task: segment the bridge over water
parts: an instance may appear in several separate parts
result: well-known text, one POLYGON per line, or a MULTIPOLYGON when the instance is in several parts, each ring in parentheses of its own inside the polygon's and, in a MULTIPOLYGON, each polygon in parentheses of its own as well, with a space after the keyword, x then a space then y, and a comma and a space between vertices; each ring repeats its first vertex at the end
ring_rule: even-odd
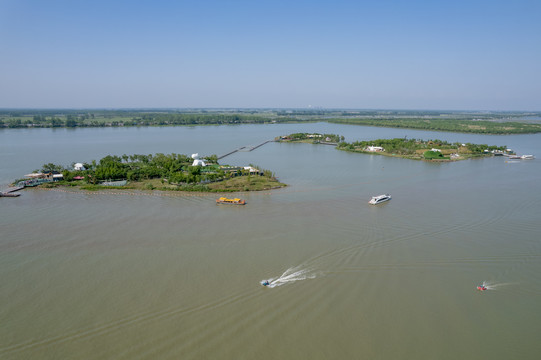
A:
POLYGON ((270 142, 272 142, 275 140, 267 140, 255 146, 243 146, 227 153, 220 156, 218 156, 218 160, 219 160, 237 152, 241 152, 241 151, 245 152, 249 152, 254 150, 270 142))

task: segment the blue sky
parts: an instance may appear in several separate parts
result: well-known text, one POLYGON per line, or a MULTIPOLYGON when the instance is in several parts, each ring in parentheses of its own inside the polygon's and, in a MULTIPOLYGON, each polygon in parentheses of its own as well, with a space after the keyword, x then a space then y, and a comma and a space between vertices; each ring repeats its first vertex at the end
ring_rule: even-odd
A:
POLYGON ((309 106, 327 108, 483 110, 541 110, 541 0, 489 1, 395 1, 391 0, 365 1, 221 0, 173 1, 0 0, 0 108, 131 108, 242 107, 305 108, 309 106))

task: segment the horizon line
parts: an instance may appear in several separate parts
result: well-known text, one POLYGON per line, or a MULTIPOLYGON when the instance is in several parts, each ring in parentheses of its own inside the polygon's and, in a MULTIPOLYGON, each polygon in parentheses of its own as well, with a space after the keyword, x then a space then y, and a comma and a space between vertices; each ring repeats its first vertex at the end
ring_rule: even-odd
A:
POLYGON ((126 110, 137 111, 176 110, 211 110, 215 111, 224 110, 230 111, 235 110, 257 110, 261 111, 266 110, 290 110, 333 111, 399 111, 412 112, 416 111, 431 112, 466 112, 489 113, 539 113, 541 110, 493 110, 481 109, 471 110, 431 109, 412 109, 390 108, 365 108, 343 107, 0 107, 0 111, 26 111, 30 110, 34 111, 45 110, 49 111, 54 110, 92 110, 113 111, 126 110))

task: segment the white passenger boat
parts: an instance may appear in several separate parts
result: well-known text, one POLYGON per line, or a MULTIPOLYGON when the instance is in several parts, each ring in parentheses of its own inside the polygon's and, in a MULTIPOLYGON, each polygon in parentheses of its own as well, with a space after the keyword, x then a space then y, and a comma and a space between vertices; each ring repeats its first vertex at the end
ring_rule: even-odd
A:
POLYGON ((369 202, 369 204, 376 205, 387 201, 391 199, 391 195, 387 194, 381 194, 383 195, 374 196, 369 202))
POLYGON ((521 159, 534 159, 534 155, 523 155, 522 154, 521 159))

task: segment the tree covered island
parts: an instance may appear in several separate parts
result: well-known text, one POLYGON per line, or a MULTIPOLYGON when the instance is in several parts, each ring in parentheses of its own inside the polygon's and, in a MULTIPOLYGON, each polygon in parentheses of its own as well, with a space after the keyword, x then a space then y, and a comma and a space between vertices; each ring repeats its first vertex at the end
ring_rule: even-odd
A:
POLYGON ((337 135, 333 134, 306 133, 292 133, 294 134, 286 135, 275 138, 275 141, 282 142, 302 142, 316 144, 321 144, 319 143, 337 145, 340 141, 344 141, 344 136, 337 135))
POLYGON ((508 152, 507 146, 499 146, 482 144, 460 143, 451 143, 441 140, 429 140, 398 138, 393 139, 381 139, 366 141, 359 141, 351 143, 343 142, 338 144, 337 149, 353 152, 376 154, 399 157, 417 160, 446 161, 451 161, 462 160, 470 158, 491 156, 498 155, 503 155, 508 152))
POLYGON ((154 155, 129 155, 115 156, 109 155, 103 158, 98 162, 94 160, 89 163, 74 163, 67 167, 51 163, 43 165, 42 169, 35 171, 29 178, 18 181, 19 185, 31 186, 44 183, 46 187, 67 186, 76 186, 86 190, 102 189, 108 187, 143 190, 182 191, 221 192, 250 191, 267 190, 287 186, 278 180, 270 170, 262 169, 254 165, 244 166, 237 166, 219 165, 216 155, 208 156, 201 159, 195 153, 191 157, 180 154, 171 154, 167 155, 159 153, 154 155))
POLYGON ((451 161, 462 160, 470 158, 503 155, 512 152, 505 146, 499 146, 483 144, 459 143, 451 143, 441 140, 427 140, 402 138, 388 139, 381 139, 366 141, 359 141, 351 143, 344 142, 344 136, 329 134, 305 133, 296 133, 277 137, 275 141, 284 142, 300 142, 316 144, 329 144, 336 145, 337 149, 345 151, 372 154, 377 154, 418 160, 445 161, 451 161))

